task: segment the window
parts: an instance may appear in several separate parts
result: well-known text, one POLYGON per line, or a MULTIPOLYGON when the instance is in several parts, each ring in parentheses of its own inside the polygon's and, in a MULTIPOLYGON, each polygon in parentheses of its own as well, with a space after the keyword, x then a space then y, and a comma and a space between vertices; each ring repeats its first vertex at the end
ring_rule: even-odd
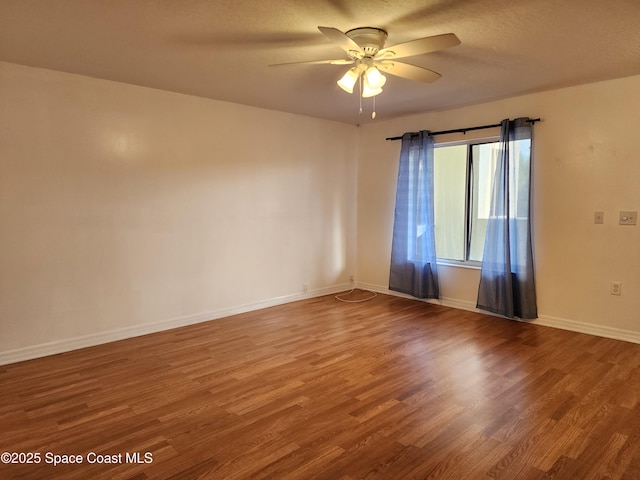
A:
POLYGON ((501 129, 500 138, 464 143, 435 145, 433 136, 452 132, 407 132, 402 137, 393 228, 389 282, 389 289, 409 294, 421 298, 439 298, 437 265, 443 261, 481 263, 481 271, 477 307, 509 317, 536 318, 530 219, 529 215, 532 125, 536 120, 521 117, 514 120, 504 119, 499 125, 501 129))
POLYGON ((461 144, 448 144, 436 145, 434 153, 434 203, 436 252, 439 259, 476 263, 482 260, 487 223, 489 217, 493 174, 500 144, 496 141, 486 140, 482 142, 461 144))

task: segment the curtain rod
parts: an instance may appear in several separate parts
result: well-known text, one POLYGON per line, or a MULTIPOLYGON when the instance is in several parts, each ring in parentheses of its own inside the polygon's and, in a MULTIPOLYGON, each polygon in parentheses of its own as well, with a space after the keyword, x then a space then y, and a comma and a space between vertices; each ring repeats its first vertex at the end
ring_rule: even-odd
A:
MULTIPOLYGON (((481 126, 462 128, 442 131, 432 132, 431 131, 430 136, 441 135, 455 133, 462 133, 466 134, 466 132, 470 131, 500 127, 501 123, 481 126)), ((391 141, 401 140, 403 136, 398 136, 394 137, 387 137, 386 140, 391 141)), ((526 120, 527 122, 533 124, 541 120, 540 118, 526 120)))

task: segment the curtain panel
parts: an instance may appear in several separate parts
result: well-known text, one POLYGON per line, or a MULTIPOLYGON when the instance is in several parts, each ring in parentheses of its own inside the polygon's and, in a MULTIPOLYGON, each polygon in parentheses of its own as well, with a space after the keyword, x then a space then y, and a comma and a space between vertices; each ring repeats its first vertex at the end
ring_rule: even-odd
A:
POLYGON ((389 289, 411 295, 418 298, 439 298, 439 289, 435 247, 434 212, 434 140, 427 130, 416 133, 405 133, 402 138, 395 208, 389 283, 389 289))
POLYGON ((532 127, 527 118, 519 118, 512 121, 506 119, 501 122, 500 146, 492 186, 490 213, 487 226, 477 303, 478 308, 511 318, 532 319, 537 318, 537 311, 531 233, 531 151, 532 127))

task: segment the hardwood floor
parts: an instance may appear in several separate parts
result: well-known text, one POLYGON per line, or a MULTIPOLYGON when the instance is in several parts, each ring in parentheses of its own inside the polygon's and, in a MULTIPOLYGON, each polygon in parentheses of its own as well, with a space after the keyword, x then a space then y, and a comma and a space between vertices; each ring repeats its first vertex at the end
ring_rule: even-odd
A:
POLYGON ((0 367, 0 452, 39 452, 40 464, 0 464, 1 479, 280 479, 568 479, 640 479, 640 345, 536 326, 384 295, 365 303, 340 303, 332 296, 307 300, 205 323, 35 360, 0 367), (53 455, 80 455, 83 463, 52 465, 53 455), (126 455, 138 452, 140 463, 127 463, 126 455), (88 463, 107 459, 122 463, 88 463))

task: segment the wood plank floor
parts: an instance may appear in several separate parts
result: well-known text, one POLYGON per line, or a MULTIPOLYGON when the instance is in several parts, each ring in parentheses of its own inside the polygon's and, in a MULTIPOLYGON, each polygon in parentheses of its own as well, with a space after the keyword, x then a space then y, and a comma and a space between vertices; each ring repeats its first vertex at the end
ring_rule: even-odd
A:
POLYGON ((640 345, 521 323, 380 294, 371 302, 346 304, 327 296, 40 359, 0 367, 0 452, 38 452, 41 464, 0 464, 1 479, 249 479, 514 479, 640 479, 640 345), (81 455, 82 463, 52 466, 53 455, 81 455), (139 452, 141 463, 126 462, 126 454, 139 452), (88 463, 100 459, 91 452, 121 463, 88 463))

